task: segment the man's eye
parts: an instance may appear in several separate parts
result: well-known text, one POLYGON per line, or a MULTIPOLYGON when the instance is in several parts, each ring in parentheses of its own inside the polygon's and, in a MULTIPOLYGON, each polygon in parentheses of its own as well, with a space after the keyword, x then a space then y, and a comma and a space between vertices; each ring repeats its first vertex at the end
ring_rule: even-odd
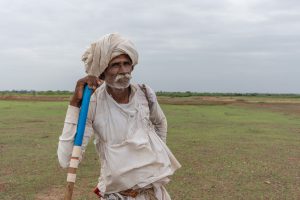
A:
POLYGON ((124 65, 128 66, 132 64, 129 62, 124 62, 124 65))
POLYGON ((118 67, 119 66, 118 63, 114 63, 110 66, 113 67, 118 67))

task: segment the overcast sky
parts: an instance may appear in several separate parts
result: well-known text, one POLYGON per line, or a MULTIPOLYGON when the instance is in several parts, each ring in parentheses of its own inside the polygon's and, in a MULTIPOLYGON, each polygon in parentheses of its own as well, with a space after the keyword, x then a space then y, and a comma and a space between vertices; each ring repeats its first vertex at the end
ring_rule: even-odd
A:
POLYGON ((135 43, 139 53, 140 59, 133 72, 134 82, 145 83, 151 86, 154 90, 173 91, 222 92, 259 92, 282 93, 300 93, 300 1, 296 0, 156 0, 147 1, 127 0, 111 0, 107 1, 91 0, 53 0, 49 1, 31 0, 0 0, 0 90, 24 89, 43 90, 74 90, 76 79, 85 76, 81 55, 91 42, 95 41, 105 34, 113 32, 117 32, 129 38, 135 43))

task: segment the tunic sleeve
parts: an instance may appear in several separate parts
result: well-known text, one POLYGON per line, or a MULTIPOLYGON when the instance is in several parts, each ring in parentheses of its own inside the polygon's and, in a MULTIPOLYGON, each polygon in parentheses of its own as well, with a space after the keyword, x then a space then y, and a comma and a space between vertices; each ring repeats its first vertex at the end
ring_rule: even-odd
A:
MULTIPOLYGON (((58 160, 62 168, 66 168, 68 167, 72 152, 73 149, 74 139, 76 132, 79 113, 80 109, 76 107, 69 105, 67 111, 63 129, 61 136, 59 138, 58 148, 57 150, 58 160)), ((84 153, 87 146, 93 134, 93 128, 92 128, 95 104, 96 103, 94 99, 95 99, 94 94, 91 98, 86 124, 83 140, 82 145, 82 153, 84 153)))
POLYGON ((150 119, 155 128, 155 130, 159 137, 166 143, 167 133, 167 121, 165 116, 157 100, 157 98, 155 92, 148 86, 146 86, 149 100, 150 102, 150 119))

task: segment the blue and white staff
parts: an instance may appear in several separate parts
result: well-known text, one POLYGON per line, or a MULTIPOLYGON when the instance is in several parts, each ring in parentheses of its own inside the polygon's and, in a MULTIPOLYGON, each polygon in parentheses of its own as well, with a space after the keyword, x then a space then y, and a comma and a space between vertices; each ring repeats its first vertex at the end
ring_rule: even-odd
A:
POLYGON ((90 98, 93 91, 93 90, 86 85, 84 89, 82 100, 82 102, 79 115, 77 127, 77 131, 75 137, 73 149, 71 158, 68 170, 67 179, 67 187, 64 199, 67 200, 71 200, 72 198, 73 190, 76 179, 76 171, 78 167, 79 163, 79 157, 80 159, 82 153, 81 151, 81 147, 84 134, 86 121, 89 107, 90 98))

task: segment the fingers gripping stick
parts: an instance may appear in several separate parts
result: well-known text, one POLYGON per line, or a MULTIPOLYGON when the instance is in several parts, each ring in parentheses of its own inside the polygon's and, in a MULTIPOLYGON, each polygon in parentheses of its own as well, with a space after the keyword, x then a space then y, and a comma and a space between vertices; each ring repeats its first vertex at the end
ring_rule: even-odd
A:
POLYGON ((79 159, 81 155, 81 147, 85 129, 85 127, 88 111, 90 99, 93 90, 86 85, 84 89, 83 95, 82 102, 79 115, 77 127, 77 131, 75 137, 73 149, 67 176, 67 189, 65 195, 64 200, 71 200, 74 186, 76 179, 76 170, 78 167, 79 163, 79 159))

